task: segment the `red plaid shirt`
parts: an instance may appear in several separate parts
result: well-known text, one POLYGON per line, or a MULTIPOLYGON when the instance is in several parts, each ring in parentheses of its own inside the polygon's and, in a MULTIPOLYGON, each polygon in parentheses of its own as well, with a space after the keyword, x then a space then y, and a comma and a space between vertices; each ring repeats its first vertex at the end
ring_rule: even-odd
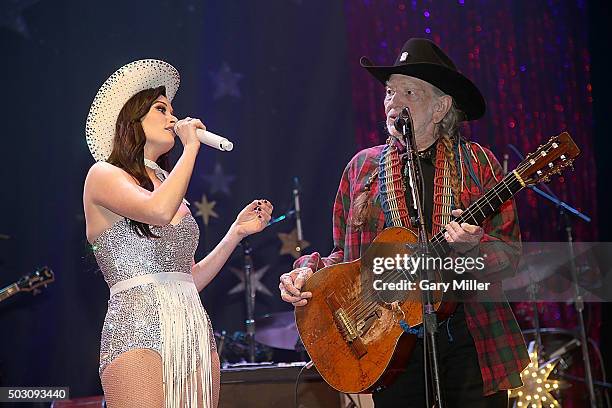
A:
MULTIPOLYGON (((378 166, 384 144, 360 151, 349 162, 342 175, 333 210, 333 229, 334 249, 328 257, 322 257, 317 253, 301 256, 294 264, 294 268, 308 266, 315 271, 325 266, 355 260, 363 254, 373 240, 385 227, 385 220, 378 196, 378 181, 373 182, 370 188, 370 195, 376 199, 370 201, 370 219, 358 230, 352 226, 353 212, 353 200, 364 191, 369 178, 378 166)), ((508 303, 481 303, 471 302, 465 304, 466 322, 475 343, 482 375, 484 395, 521 386, 520 372, 529 364, 529 357, 521 331, 508 303)), ((510 200, 481 225, 486 233, 480 242, 496 241, 504 244, 501 250, 497 244, 495 251, 486 246, 480 249, 482 255, 486 254, 486 271, 490 274, 487 279, 501 288, 501 279, 514 275, 520 256, 520 233, 514 200, 510 200)), ((466 208, 500 180, 503 176, 501 167, 491 151, 473 143, 468 143, 465 152, 472 154, 471 167, 480 184, 471 177, 464 157, 462 164, 464 177, 461 195, 461 205, 466 208)))

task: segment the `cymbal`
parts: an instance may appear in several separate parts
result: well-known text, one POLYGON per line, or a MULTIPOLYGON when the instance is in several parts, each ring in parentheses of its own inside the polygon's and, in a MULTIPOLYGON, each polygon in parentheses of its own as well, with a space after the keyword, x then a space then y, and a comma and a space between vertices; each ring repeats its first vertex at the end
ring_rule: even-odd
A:
POLYGON ((299 336, 298 334, 293 310, 292 311, 282 312, 268 314, 256 319, 255 325, 256 331, 255 336, 255 340, 260 343, 275 348, 289 350, 294 350, 299 336))

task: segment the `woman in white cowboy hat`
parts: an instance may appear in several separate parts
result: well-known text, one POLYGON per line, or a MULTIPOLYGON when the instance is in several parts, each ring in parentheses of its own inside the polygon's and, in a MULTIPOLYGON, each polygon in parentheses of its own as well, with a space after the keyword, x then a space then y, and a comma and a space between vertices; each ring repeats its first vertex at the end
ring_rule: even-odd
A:
POLYGON ((179 84, 179 74, 173 66, 159 60, 139 60, 126 65, 114 73, 99 90, 90 109, 86 127, 87 142, 97 163, 90 169, 83 189, 87 239, 92 244, 97 261, 110 289, 109 305, 102 332, 99 370, 107 404, 111 407, 215 407, 218 401, 219 381, 219 361, 210 322, 198 294, 216 275, 242 238, 262 230, 271 218, 272 206, 267 200, 255 200, 242 210, 223 239, 207 257, 196 263, 193 257, 199 238, 198 227, 187 206, 184 197, 200 146, 195 129, 206 129, 201 120, 189 118, 176 121, 171 104, 179 84), (168 173, 167 154, 174 144, 175 131, 183 145, 183 152, 172 170, 168 173))

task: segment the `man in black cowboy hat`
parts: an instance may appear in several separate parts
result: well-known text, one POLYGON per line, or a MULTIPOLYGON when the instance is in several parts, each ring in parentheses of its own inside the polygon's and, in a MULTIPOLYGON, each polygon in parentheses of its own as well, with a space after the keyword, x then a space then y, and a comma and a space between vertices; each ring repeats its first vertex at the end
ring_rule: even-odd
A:
MULTIPOLYGON (((490 150, 462 138, 457 128, 461 121, 478 119, 485 113, 485 101, 477 87, 457 70, 450 58, 430 40, 414 38, 406 42, 393 66, 374 66, 364 57, 361 64, 385 86, 384 106, 389 137, 386 144, 363 150, 355 155, 344 171, 334 205, 334 249, 328 257, 322 257, 317 253, 303 256, 294 263, 294 270, 280 277, 281 298, 297 307, 305 305, 312 294, 299 291, 304 282, 313 272, 325 266, 358 258, 381 230, 391 226, 410 226, 415 215, 410 191, 405 192, 403 154, 406 149, 401 135, 394 127, 395 122, 404 106, 409 108, 424 181, 422 196, 425 224, 430 233, 444 231, 444 237, 459 254, 481 255, 485 261, 488 280, 501 287, 501 278, 514 274, 520 251, 520 235, 514 201, 507 201, 482 227, 453 221, 461 212, 503 178, 502 168, 490 150), (494 248, 482 243, 495 243, 494 248)), ((458 305, 452 316, 442 322, 436 334, 445 407, 505 407, 508 401, 507 390, 521 385, 520 373, 530 362, 521 332, 508 303, 481 303, 471 302, 458 305)), ((421 407, 425 405, 422 339, 418 339, 406 371, 389 387, 372 395, 377 407, 421 407)))

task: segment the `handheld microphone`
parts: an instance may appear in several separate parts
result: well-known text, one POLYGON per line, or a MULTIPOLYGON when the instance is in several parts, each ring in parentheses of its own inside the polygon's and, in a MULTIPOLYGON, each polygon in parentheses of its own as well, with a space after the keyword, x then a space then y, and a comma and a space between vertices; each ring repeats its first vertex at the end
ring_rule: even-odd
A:
MULTIPOLYGON (((233 143, 227 139, 221 136, 211 132, 200 129, 196 129, 196 135, 200 141, 202 143, 219 150, 224 151, 229 151, 233 150, 233 143)), ((174 133, 177 134, 175 124, 174 129, 174 133)))
POLYGON ((199 140, 203 143, 209 146, 217 149, 223 151, 229 151, 233 150, 233 143, 227 139, 221 136, 211 132, 200 129, 196 129, 196 134, 199 140))

